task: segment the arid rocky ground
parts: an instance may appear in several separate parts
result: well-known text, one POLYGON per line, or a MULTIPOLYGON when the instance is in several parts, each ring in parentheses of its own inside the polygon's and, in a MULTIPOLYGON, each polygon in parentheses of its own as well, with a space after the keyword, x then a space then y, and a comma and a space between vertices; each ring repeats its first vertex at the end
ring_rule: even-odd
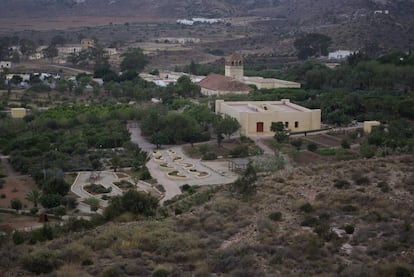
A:
MULTIPOLYGON (((228 187, 205 188, 192 195, 184 195, 164 208, 162 214, 168 213, 169 217, 125 223, 108 223, 93 230, 66 234, 51 241, 32 245, 13 246, 9 243, 3 244, 0 262, 2 270, 13 275, 23 273, 21 260, 45 255, 57 263, 56 276, 148 276, 155 272, 164 270, 175 276, 209 276, 210 272, 228 276, 395 276, 399 272, 413 271, 414 258, 413 245, 414 159, 413 155, 358 160, 293 168, 260 178, 257 182, 257 194, 244 201, 228 187)), ((128 219, 127 214, 119 220, 128 219)))

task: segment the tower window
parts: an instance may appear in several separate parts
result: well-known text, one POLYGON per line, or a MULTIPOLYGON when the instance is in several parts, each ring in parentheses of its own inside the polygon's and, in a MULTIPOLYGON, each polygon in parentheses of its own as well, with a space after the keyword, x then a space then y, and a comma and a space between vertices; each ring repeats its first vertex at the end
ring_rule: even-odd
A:
POLYGON ((296 120, 294 124, 295 128, 298 128, 299 126, 299 122, 297 121, 296 120))

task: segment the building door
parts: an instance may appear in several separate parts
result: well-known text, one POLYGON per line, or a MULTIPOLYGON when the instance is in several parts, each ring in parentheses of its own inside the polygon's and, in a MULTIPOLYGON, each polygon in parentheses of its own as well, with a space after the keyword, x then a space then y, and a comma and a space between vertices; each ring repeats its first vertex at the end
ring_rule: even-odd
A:
POLYGON ((256 132, 259 133, 263 132, 264 128, 264 126, 263 122, 257 122, 257 127, 256 125, 257 129, 256 127, 256 132))

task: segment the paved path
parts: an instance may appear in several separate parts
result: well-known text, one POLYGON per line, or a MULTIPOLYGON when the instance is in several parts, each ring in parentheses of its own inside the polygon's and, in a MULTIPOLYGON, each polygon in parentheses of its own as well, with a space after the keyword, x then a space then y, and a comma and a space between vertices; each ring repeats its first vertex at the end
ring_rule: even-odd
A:
POLYGON ((58 65, 54 64, 49 65, 51 66, 59 69, 64 69, 78 73, 82 73, 91 74, 93 73, 90 71, 74 68, 67 66, 58 65))
POLYGON ((147 141, 142 135, 141 130, 139 127, 138 123, 134 121, 127 123, 127 127, 131 135, 131 141, 137 144, 143 151, 150 152, 154 149, 156 148, 156 146, 147 141))
POLYGON ((18 175, 16 173, 8 161, 9 157, 10 156, 6 156, 0 155, 1 164, 2 164, 4 168, 7 172, 7 175, 10 176, 14 176, 18 175))
MULTIPOLYGON (((105 207, 108 205, 108 201, 102 200, 101 197, 104 194, 93 195, 89 193, 83 189, 84 185, 92 183, 100 184, 106 188, 112 187, 112 191, 104 195, 110 196, 114 196, 123 194, 123 191, 112 183, 122 180, 126 180, 133 184, 135 182, 129 178, 131 177, 120 178, 113 172, 100 172, 99 178, 93 181, 89 180, 92 172, 79 172, 77 177, 71 187, 71 191, 77 195, 80 199, 78 206, 78 209, 86 213, 90 213, 90 206, 82 202, 85 199, 93 197, 99 199, 101 207, 105 207)), ((137 186, 140 190, 148 192, 155 190, 148 185, 145 184, 145 182, 138 182, 137 186)))
POLYGON ((165 171, 160 168, 160 163, 156 162, 153 157, 147 164, 147 166, 150 171, 153 178, 157 179, 157 182, 165 187, 165 195, 161 202, 172 198, 177 195, 181 194, 180 186, 185 184, 202 186, 203 185, 218 185, 231 183, 235 181, 238 176, 227 168, 227 162, 212 162, 204 163, 200 160, 187 157, 183 152, 181 146, 176 146, 171 148, 158 151, 162 156, 166 163, 174 169, 170 171, 175 170, 188 177, 182 180, 175 180, 171 179, 167 176, 168 171, 165 171), (182 163, 188 163, 193 165, 193 168, 199 171, 207 172, 209 175, 203 178, 197 178, 195 174, 191 173, 187 169, 183 167, 182 163), (173 160, 174 156, 182 157, 183 159, 178 162, 173 160))

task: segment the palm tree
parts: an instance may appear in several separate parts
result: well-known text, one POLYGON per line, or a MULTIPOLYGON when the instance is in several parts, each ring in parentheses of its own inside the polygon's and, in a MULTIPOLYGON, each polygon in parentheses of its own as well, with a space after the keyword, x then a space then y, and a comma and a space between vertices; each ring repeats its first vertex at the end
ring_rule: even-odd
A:
POLYGON ((38 203, 40 199, 41 195, 40 191, 37 190, 33 190, 29 192, 26 195, 26 200, 31 201, 29 202, 33 202, 35 208, 36 206, 37 208, 38 203))

